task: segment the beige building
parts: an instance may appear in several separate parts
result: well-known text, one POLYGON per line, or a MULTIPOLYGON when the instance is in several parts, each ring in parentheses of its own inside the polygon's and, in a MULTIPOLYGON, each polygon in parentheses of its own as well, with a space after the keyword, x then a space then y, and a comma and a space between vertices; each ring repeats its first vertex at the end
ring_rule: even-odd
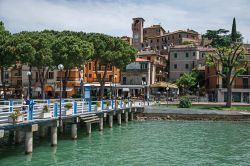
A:
POLYGON ((212 49, 199 46, 189 45, 180 45, 178 46, 174 46, 170 47, 169 60, 169 79, 170 81, 174 81, 176 80, 185 73, 192 71, 194 69, 201 69, 203 66, 204 70, 205 61, 207 54, 208 54, 214 50, 212 49))
POLYGON ((196 31, 188 29, 186 30, 180 30, 172 32, 167 31, 160 25, 153 25, 149 27, 144 28, 144 24, 145 20, 142 18, 133 18, 132 28, 133 34, 133 46, 139 50, 143 50, 145 48, 149 48, 152 50, 157 50, 162 52, 162 50, 164 54, 168 48, 168 46, 179 45, 180 45, 186 42, 190 42, 194 44, 199 45, 201 41, 201 39, 200 35, 196 31))

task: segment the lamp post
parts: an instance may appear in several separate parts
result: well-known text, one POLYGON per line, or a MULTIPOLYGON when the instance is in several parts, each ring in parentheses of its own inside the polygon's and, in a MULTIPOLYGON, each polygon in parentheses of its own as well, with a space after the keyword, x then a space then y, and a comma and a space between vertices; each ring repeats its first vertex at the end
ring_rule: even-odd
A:
POLYGON ((199 87, 200 89, 199 81, 197 85, 198 91, 198 103, 199 101, 199 87))
POLYGON ((167 93, 167 106, 168 108, 168 103, 169 91, 169 87, 167 85, 166 89, 167 93))
POLYGON ((84 90, 83 85, 84 79, 83 70, 81 70, 80 73, 80 87, 81 91, 80 89, 81 95, 82 100, 84 97, 84 95, 83 88, 84 90))
POLYGON ((31 84, 30 86, 30 80, 31 72, 29 71, 26 73, 28 77, 28 91, 27 98, 29 101, 30 97, 30 88, 31 84))
POLYGON ((116 81, 117 75, 115 73, 114 77, 115 91, 114 95, 115 93, 115 109, 116 111, 117 103, 116 105, 117 94, 116 85, 116 81))
POLYGON ((143 90, 143 95, 144 105, 145 107, 145 97, 146 99, 145 95, 146 97, 145 92, 146 82, 142 80, 143 90))
POLYGON ((161 81, 162 75, 161 76, 162 72, 160 69, 159 74, 160 74, 159 78, 159 82, 162 81, 162 79, 161 81))
POLYGON ((59 64, 58 66, 58 70, 60 70, 60 121, 59 119, 60 127, 62 125, 61 121, 62 111, 62 71, 64 68, 63 64, 59 64))

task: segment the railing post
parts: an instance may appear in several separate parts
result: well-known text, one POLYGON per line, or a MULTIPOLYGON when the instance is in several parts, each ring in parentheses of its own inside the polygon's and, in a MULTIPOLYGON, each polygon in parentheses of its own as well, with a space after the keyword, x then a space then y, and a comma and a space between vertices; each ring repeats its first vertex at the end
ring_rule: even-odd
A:
POLYGON ((47 105, 49 106, 51 102, 49 98, 47 101, 47 105))
POLYGON ((120 108, 122 108, 122 100, 120 100, 120 108))
POLYGON ((111 108, 114 109, 114 102, 112 98, 111 101, 111 108))
POLYGON ((77 113, 77 103, 74 99, 73 103, 74 101, 74 109, 73 112, 74 110, 74 115, 78 114, 77 113))
POLYGON ((85 102, 83 98, 82 101, 82 114, 84 110, 84 106, 85 102))
POLYGON ((13 101, 11 99, 9 102, 9 112, 13 112, 13 101))
POLYGON ((104 99, 102 97, 101 104, 101 110, 104 110, 104 99))
POLYGON ((57 118, 58 116, 58 103, 56 101, 54 104, 54 117, 57 118))
POLYGON ((33 119, 33 109, 34 101, 32 100, 30 100, 29 105, 29 115, 28 119, 31 120, 33 119))
POLYGON ((91 98, 89 98, 89 103, 88 104, 89 106, 88 111, 91 112, 92 110, 91 111, 92 103, 91 98))

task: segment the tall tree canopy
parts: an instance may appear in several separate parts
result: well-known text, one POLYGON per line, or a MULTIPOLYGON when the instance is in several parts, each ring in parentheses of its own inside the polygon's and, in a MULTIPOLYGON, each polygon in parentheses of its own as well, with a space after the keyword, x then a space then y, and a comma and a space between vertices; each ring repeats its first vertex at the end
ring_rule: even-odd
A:
POLYGON ((63 97, 67 97, 66 89, 68 80, 69 80, 70 74, 70 70, 76 67, 81 68, 83 64, 85 64, 91 57, 94 51, 93 44, 83 40, 84 39, 71 35, 60 35, 55 41, 52 47, 52 53, 54 61, 54 65, 64 64, 64 72, 65 74, 63 82, 63 97))
MULTIPOLYGON (((102 34, 96 33, 91 33, 86 35, 87 39, 89 42, 93 43, 95 51, 92 57, 92 61, 93 59, 95 63, 95 71, 98 81, 99 82, 101 87, 100 90, 100 97, 104 97, 104 86, 106 81, 105 79, 107 75, 107 72, 108 66, 113 66, 119 69, 123 68, 124 67, 131 62, 134 61, 135 57, 137 51, 131 46, 126 42, 121 40, 121 39, 102 34), (104 71, 103 75, 98 74, 98 66, 104 66, 104 71)), ((114 72, 113 75, 114 77, 114 72)))
POLYGON ((2 88, 4 93, 4 99, 6 99, 6 92, 4 76, 4 70, 9 67, 13 64, 15 63, 15 56, 12 55, 14 54, 6 54, 6 44, 9 40, 11 36, 11 34, 6 30, 5 29, 3 22, 0 22, 0 62, 1 78, 2 88))

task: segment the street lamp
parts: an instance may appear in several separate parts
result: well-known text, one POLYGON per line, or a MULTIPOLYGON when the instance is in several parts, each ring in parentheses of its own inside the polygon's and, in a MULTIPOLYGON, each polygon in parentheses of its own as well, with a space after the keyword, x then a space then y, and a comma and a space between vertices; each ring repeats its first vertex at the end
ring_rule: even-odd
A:
POLYGON ((30 97, 30 88, 31 84, 30 86, 30 80, 31 72, 29 71, 26 73, 28 77, 28 92, 27 97, 28 101, 30 97))
POLYGON ((62 125, 61 121, 62 111, 62 71, 64 68, 63 64, 59 64, 58 66, 58 70, 60 70, 60 122, 59 120, 60 126, 62 125))
POLYGON ((80 91, 81 95, 82 100, 84 98, 83 85, 84 79, 83 70, 81 70, 80 73, 80 85, 81 93, 80 91))
POLYGON ((146 85, 146 81, 142 80, 143 91, 143 95, 144 105, 145 107, 145 101, 146 95, 145 94, 145 90, 147 83, 146 85))
POLYGON ((198 103, 199 101, 199 87, 200 89, 199 81, 197 85, 198 91, 198 103))
POLYGON ((117 106, 116 102, 117 96, 116 83, 117 74, 115 74, 114 77, 115 91, 115 111, 117 106))
POLYGON ((167 85, 166 89, 167 93, 167 108, 168 106, 168 101, 169 91, 169 87, 167 85))
POLYGON ((160 74, 159 79, 159 83, 161 80, 162 75, 161 77, 162 71, 160 69, 159 74, 160 74))

